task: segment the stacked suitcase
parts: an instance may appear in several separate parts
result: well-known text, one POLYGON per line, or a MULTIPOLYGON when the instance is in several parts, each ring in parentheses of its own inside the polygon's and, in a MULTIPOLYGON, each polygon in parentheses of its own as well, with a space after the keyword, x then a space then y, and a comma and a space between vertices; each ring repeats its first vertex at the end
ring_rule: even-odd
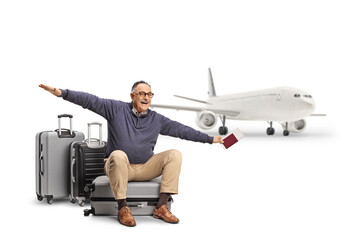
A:
MULTIPOLYGON (((129 182, 127 189, 127 198, 126 200, 128 204, 132 214, 135 216, 144 216, 153 214, 153 209, 157 204, 159 197, 161 178, 156 178, 150 181, 140 182, 129 182)), ((118 205, 115 199, 110 186, 109 180, 107 176, 100 176, 95 179, 90 187, 91 191, 92 191, 90 199, 91 209, 84 209, 84 216, 89 216, 90 214, 97 215, 117 215, 118 211, 118 205)), ((170 198, 167 205, 170 210, 173 201, 172 198, 170 198)))

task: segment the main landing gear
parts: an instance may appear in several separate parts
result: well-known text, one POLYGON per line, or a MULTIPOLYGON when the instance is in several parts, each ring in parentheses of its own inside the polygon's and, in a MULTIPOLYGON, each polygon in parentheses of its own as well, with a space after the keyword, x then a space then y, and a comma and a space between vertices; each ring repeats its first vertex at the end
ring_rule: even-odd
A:
POLYGON ((270 121, 270 126, 271 127, 267 128, 267 135, 274 135, 275 131, 275 130, 272 126, 272 121, 270 121))
POLYGON ((219 134, 222 135, 226 135, 228 133, 228 129, 225 125, 226 117, 225 115, 223 116, 219 116, 223 125, 224 126, 219 127, 219 134))
POLYGON ((288 126, 288 122, 286 122, 285 129, 283 132, 284 137, 285 136, 288 136, 289 135, 288 126))
MULTIPOLYGON (((271 127, 267 128, 267 135, 274 135, 275 131, 275 130, 272 126, 272 121, 270 121, 270 126, 271 127)), ((286 122, 285 125, 285 130, 283 131, 283 135, 285 136, 289 136, 288 126, 288 122, 286 122)))

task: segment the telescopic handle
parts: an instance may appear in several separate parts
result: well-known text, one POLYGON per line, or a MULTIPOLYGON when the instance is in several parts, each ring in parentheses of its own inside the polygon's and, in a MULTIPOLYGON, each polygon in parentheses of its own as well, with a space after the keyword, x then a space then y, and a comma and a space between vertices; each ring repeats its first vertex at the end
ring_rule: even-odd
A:
POLYGON ((72 136, 72 120, 73 116, 70 114, 60 114, 62 115, 58 115, 58 122, 59 136, 61 136, 61 118, 68 117, 70 120, 70 136, 72 136))
POLYGON ((96 122, 90 122, 92 123, 88 123, 88 143, 90 146, 91 140, 91 126, 96 125, 100 126, 99 127, 99 146, 101 147, 103 145, 102 134, 102 123, 96 122))

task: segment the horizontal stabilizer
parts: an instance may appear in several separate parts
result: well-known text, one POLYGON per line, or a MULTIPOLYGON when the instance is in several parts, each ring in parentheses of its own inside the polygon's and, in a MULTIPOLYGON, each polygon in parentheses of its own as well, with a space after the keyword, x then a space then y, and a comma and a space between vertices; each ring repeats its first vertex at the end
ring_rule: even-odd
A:
POLYGON ((176 97, 188 100, 197 102, 207 104, 211 104, 208 102, 204 101, 195 99, 182 96, 177 95, 173 95, 176 97))

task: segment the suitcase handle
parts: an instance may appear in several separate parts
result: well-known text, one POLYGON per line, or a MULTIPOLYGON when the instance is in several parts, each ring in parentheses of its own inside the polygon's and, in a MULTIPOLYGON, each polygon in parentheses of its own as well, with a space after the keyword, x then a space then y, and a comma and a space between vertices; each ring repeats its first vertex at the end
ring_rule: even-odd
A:
POLYGON ((143 208, 144 206, 144 204, 139 203, 135 203, 133 204, 129 203, 128 206, 131 207, 143 208))
POLYGON ((75 137, 75 134, 73 134, 72 125, 72 120, 73 116, 70 114, 60 114, 62 115, 58 115, 58 137, 61 138, 71 138, 75 137), (61 123, 61 118, 63 118, 64 117, 68 117, 70 120, 70 128, 69 133, 71 134, 67 135, 69 134, 62 134, 61 123))
POLYGON ((76 179, 74 175, 74 170, 75 160, 76 162, 75 157, 73 157, 71 164, 71 180, 74 184, 76 181, 76 179))
POLYGON ((73 115, 69 114, 62 114, 57 116, 59 117, 58 118, 68 117, 69 118, 73 118, 73 115))
POLYGON ((91 126, 96 125, 100 126, 99 127, 99 143, 98 147, 103 147, 102 132, 102 123, 96 122, 90 122, 92 123, 88 123, 88 139, 85 140, 85 141, 89 148, 90 147, 94 147, 92 146, 91 145, 91 126))
POLYGON ((40 160, 40 175, 43 176, 44 174, 44 163, 43 156, 41 153, 40 160))

